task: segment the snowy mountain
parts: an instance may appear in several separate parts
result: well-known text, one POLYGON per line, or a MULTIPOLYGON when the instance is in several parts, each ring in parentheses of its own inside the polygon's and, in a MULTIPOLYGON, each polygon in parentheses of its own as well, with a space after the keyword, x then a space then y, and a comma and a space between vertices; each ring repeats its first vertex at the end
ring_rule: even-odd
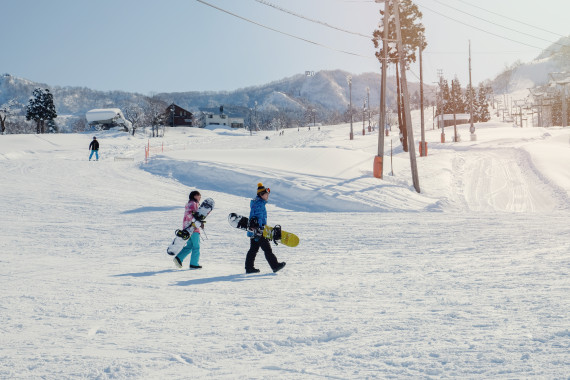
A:
MULTIPOLYGON (((211 107, 217 104, 230 104, 253 108, 256 102, 268 108, 272 106, 279 109, 286 107, 298 108, 301 103, 306 108, 343 112, 348 108, 350 94, 347 79, 348 74, 352 76, 352 102, 355 109, 361 108, 368 95, 366 89, 370 88, 370 104, 375 108, 379 104, 380 90, 380 74, 372 73, 367 73, 356 75, 340 70, 320 71, 311 76, 301 74, 270 83, 262 86, 250 87, 230 92, 201 92, 163 93, 156 95, 165 100, 172 101, 184 107, 211 107)), ((388 84, 388 104, 395 102, 395 78, 390 77, 388 84)), ((419 90, 419 82, 409 82, 410 95, 419 90)), ((431 86, 425 85, 425 94, 428 100, 431 92, 427 90, 431 86)))
POLYGON ((507 68, 493 80, 491 82, 495 94, 511 93, 547 84, 550 80, 549 73, 566 71, 570 71, 570 36, 561 38, 537 56, 535 60, 525 63, 519 61, 507 68))
MULTIPOLYGON (((240 107, 246 109, 254 109, 256 101, 265 110, 298 110, 317 109, 322 115, 333 111, 342 112, 347 111, 349 100, 349 88, 346 78, 350 73, 340 70, 316 72, 314 76, 297 75, 260 86, 250 87, 229 92, 205 92, 159 93, 157 97, 169 103, 173 102, 191 111, 207 108, 216 108, 222 105, 226 107, 240 107)), ((35 87, 49 88, 53 94, 57 112, 61 115, 83 116, 87 110, 98 108, 124 108, 130 104, 140 103, 145 96, 141 94, 119 91, 103 92, 81 87, 56 87, 5 74, 0 77, 0 104, 4 104, 13 98, 25 106, 35 87)), ((352 76, 352 102, 355 109, 361 108, 367 96, 366 88, 370 88, 370 102, 374 108, 379 104, 380 74, 366 73, 352 76)), ((389 78, 388 91, 388 103, 395 101, 395 78, 389 78)), ((419 83, 410 82, 409 87, 411 94, 419 90, 419 83)), ((426 98, 432 92, 426 91, 426 98)))

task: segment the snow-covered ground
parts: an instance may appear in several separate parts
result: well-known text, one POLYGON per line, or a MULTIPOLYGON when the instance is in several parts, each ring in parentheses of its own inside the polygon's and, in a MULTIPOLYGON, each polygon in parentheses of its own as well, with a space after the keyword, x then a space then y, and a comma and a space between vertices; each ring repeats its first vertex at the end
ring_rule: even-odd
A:
MULTIPOLYGON (((569 378, 570 362, 570 128, 516 128, 496 121, 477 125, 477 141, 469 141, 468 125, 458 128, 463 142, 442 144, 430 121, 427 125, 428 157, 417 157, 421 194, 412 187, 408 153, 403 152, 395 134, 386 138, 384 180, 372 178, 372 162, 377 150, 378 134, 361 135, 362 124, 354 123, 355 140, 348 140, 349 125, 285 131, 283 136, 273 132, 250 133, 230 130, 168 129, 164 138, 150 139, 151 157, 145 164, 144 148, 150 141, 142 135, 131 137, 119 132, 96 133, 101 145, 100 162, 87 161, 90 134, 0 136, 0 286, 0 378, 180 379, 185 378, 242 379, 481 378, 569 378), (249 244, 245 234, 227 225, 229 212, 245 213, 259 181, 271 188, 269 222, 300 235, 298 248, 274 247, 275 255, 288 266, 274 275, 260 252, 256 261, 261 274, 244 275, 244 260, 249 244), (217 203, 208 220, 199 271, 177 270, 165 251, 181 221, 189 191, 196 188, 217 203), (393 169, 390 164, 391 141, 393 145, 393 169)), ((447 142, 452 140, 453 128, 446 129, 447 142)))

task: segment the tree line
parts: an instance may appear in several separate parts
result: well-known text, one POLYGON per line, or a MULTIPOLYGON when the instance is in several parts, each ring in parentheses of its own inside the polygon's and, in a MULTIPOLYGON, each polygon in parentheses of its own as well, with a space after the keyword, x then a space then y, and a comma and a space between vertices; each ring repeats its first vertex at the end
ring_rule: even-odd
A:
POLYGON ((468 85, 466 90, 461 89, 461 84, 457 77, 453 79, 450 86, 448 81, 442 77, 438 84, 438 92, 436 98, 436 114, 453 114, 470 113, 470 106, 471 98, 473 101, 473 122, 485 122, 490 120, 490 114, 488 100, 493 91, 490 87, 480 83, 477 90, 468 85))

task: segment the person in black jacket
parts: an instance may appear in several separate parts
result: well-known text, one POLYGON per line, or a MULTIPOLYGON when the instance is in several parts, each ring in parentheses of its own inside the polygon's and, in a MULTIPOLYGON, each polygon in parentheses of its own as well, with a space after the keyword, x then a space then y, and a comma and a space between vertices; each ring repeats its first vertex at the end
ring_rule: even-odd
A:
POLYGON ((94 136, 89 146, 90 151, 91 149, 91 153, 89 157, 90 162, 94 153, 96 157, 97 162, 99 158, 98 152, 99 148, 99 144, 95 136, 94 136))

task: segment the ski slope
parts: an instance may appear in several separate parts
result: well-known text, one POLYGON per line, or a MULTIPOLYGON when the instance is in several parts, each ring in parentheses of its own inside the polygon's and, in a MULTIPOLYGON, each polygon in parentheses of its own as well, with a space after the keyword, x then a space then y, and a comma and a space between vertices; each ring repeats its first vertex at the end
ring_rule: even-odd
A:
MULTIPOLYGON (((91 378, 95 379, 188 378, 236 379, 403 378, 567 378, 570 366, 570 224, 570 128, 515 128, 507 123, 491 122, 477 125, 477 141, 470 141, 466 125, 459 128, 463 142, 440 144, 439 131, 427 127, 428 157, 417 157, 421 194, 412 187, 409 159, 394 135, 386 137, 384 180, 372 178, 372 162, 377 150, 378 134, 361 135, 361 125, 354 123, 355 140, 348 140, 349 125, 254 134, 224 129, 167 129, 164 138, 149 139, 142 133, 134 137, 113 131, 96 133, 101 145, 100 162, 87 161, 92 134, 0 136, 0 216, 0 287, 0 378, 91 378), (297 248, 273 247, 278 259, 287 262, 285 270, 273 275, 261 252, 257 257, 258 275, 244 275, 244 262, 249 243, 243 233, 227 225, 229 212, 245 213, 259 181, 270 187, 269 222, 297 233, 302 241, 297 248), (165 251, 180 223, 189 192, 196 188, 216 201, 216 208, 208 218, 199 271, 177 270, 165 251), (147 163, 144 152, 149 143, 152 151, 147 163)), ((453 128, 447 128, 447 141, 452 140, 453 128)))

